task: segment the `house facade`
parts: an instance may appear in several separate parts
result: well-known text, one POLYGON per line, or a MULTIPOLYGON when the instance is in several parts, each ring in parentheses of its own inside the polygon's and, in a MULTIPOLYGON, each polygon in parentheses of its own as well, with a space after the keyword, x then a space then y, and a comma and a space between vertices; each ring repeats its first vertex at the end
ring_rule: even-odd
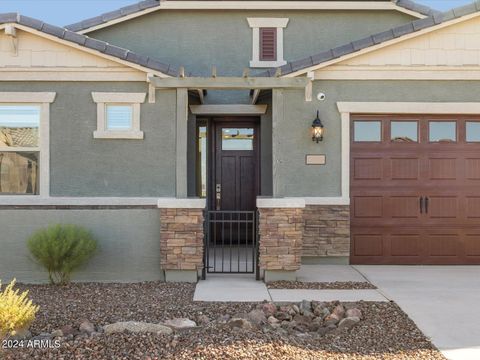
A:
POLYGON ((80 281, 194 281, 211 273, 250 273, 266 280, 293 279, 303 263, 404 264, 480 264, 480 256, 480 48, 480 5, 476 3, 441 14, 408 1, 146 1, 62 28, 17 14, 0 14, 0 178, 0 277, 29 281, 46 280, 39 267, 29 259, 25 241, 36 230, 49 224, 74 223, 90 229, 99 241, 100 252, 75 278, 80 281))

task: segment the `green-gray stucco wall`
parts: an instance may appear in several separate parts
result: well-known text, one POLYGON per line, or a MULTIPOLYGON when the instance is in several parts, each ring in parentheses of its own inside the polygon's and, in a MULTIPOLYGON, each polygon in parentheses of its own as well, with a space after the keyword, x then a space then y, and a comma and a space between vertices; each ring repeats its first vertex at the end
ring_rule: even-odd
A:
POLYGON ((411 16, 395 11, 327 11, 303 10, 261 11, 257 10, 245 11, 232 10, 228 11, 162 10, 126 21, 89 33, 88 35, 143 54, 154 57, 163 62, 177 66, 183 65, 186 69, 199 75, 210 74, 212 65, 216 65, 220 75, 241 75, 243 68, 248 67, 252 54, 252 31, 247 22, 248 17, 260 18, 264 17, 289 18, 288 26, 284 30, 284 58, 289 61, 309 56, 313 54, 413 20, 411 16))
MULTIPOLYGON (((479 81, 315 81, 313 87, 314 101, 305 103, 304 90, 284 90, 284 107, 285 114, 284 121, 280 122, 274 120, 274 129, 273 138, 278 144, 273 154, 273 160, 276 164, 277 171, 274 175, 274 196, 336 197, 341 195, 341 117, 337 107, 338 102, 478 102, 480 98, 479 92, 480 86, 479 81), (311 124, 316 115, 317 108, 325 127, 325 136, 323 141, 317 144, 311 140, 311 124), (305 154, 326 154, 326 165, 305 165, 305 154), (318 92, 326 93, 326 100, 322 102, 315 99, 318 92)), ((423 112, 428 114, 429 109, 425 108, 423 112)))
POLYGON ((141 107, 141 129, 146 137, 142 140, 94 139, 93 134, 97 126, 97 106, 93 101, 91 93, 96 91, 101 92, 147 92, 149 86, 145 83, 97 82, 46 82, 14 83, 0 82, 0 91, 49 91, 56 92, 56 99, 50 106, 50 192, 52 196, 103 196, 148 197, 175 196, 175 150, 176 96, 175 90, 157 90, 156 95, 156 104, 149 104, 147 100, 141 107))
POLYGON ((35 231, 46 226, 59 223, 80 225, 90 230, 98 242, 98 250, 94 257, 84 266, 75 273, 72 280, 77 281, 128 282, 163 280, 163 272, 160 267, 160 230, 159 211, 155 209, 121 209, 117 210, 0 210, 1 245, 0 258, 0 278, 4 283, 15 277, 19 282, 47 282, 48 278, 46 271, 32 260, 26 245, 27 238, 35 231))

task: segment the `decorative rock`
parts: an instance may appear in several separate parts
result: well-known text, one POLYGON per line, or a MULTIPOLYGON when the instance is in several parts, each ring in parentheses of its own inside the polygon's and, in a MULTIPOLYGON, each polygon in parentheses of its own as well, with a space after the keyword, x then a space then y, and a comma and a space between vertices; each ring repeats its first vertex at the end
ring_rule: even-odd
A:
POLYGON ((357 324, 359 321, 360 323, 360 318, 356 317, 348 317, 343 319, 339 322, 338 327, 339 329, 344 328, 350 328, 357 324))
POLYGON ((247 314, 247 319, 254 324, 257 325, 265 324, 267 321, 267 319, 263 311, 261 310, 253 310, 247 314))
POLYGON ((285 312, 277 312, 275 316, 278 320, 282 321, 286 320, 288 321, 292 319, 291 315, 285 312))
POLYGON ((147 333, 166 334, 170 334, 173 332, 171 328, 167 326, 160 324, 147 323, 141 322, 129 321, 127 322, 118 322, 113 324, 105 325, 104 328, 105 334, 109 334, 120 333, 127 331, 134 333, 147 333))
POLYGON ((333 309, 332 313, 338 316, 339 319, 343 318, 343 317, 345 314, 345 309, 342 305, 338 305, 333 309))
POLYGON ((90 321, 86 320, 83 320, 79 327, 80 332, 83 333, 90 334, 95 331, 95 327, 94 326, 90 321))
POLYGON ((238 328, 247 330, 252 329, 253 326, 252 325, 248 320, 241 318, 234 318, 229 321, 228 320, 228 325, 233 328, 238 328))
POLYGON ((315 316, 322 316, 323 318, 324 313, 324 309, 326 309, 325 305, 323 304, 319 304, 315 306, 313 312, 315 316))
POLYGON ((62 330, 59 329, 54 331, 51 334, 51 336, 55 338, 58 337, 63 337, 64 335, 62 331, 62 330))
POLYGON ((176 318, 174 319, 168 320, 164 322, 164 325, 168 326, 176 330, 190 328, 198 326, 195 322, 187 318, 176 318))
POLYGON ((340 320, 340 318, 334 312, 326 317, 324 322, 326 326, 332 325, 336 325, 340 320))
POLYGON ((32 334, 31 333, 28 329, 24 329, 24 330, 17 331, 16 334, 10 337, 11 340, 27 340, 32 338, 32 334))
MULTIPOLYGON (((292 307, 293 311, 295 311, 295 313, 300 313, 300 308, 296 305, 294 304, 292 307)), ((295 315, 293 314, 291 313, 291 315, 295 315)))
POLYGON ((71 335, 75 334, 76 330, 70 325, 65 325, 60 329, 62 332, 64 337, 65 336, 71 335))
POLYGON ((266 317, 269 317, 276 314, 277 308, 275 304, 271 303, 266 303, 262 305, 261 310, 262 310, 266 317))
POLYGON ((220 316, 217 320, 219 323, 227 323, 230 319, 231 318, 230 315, 227 314, 225 315, 220 316))
POLYGON ((267 320, 269 324, 273 325, 274 324, 278 324, 280 321, 276 318, 273 316, 269 316, 267 320))
POLYGON ((40 334, 36 336, 31 338, 33 340, 51 340, 52 338, 51 334, 47 333, 40 333, 40 334))
POLYGON ((360 320, 362 317, 362 311, 357 308, 350 308, 352 309, 348 309, 345 314, 346 317, 358 317, 360 320))
POLYGON ((324 309, 323 307, 323 312, 321 316, 322 318, 323 319, 324 319, 330 315, 330 311, 329 309, 325 307, 324 309))
POLYGON ((209 317, 205 315, 200 315, 198 318, 198 323, 204 325, 204 324, 208 324, 210 321, 209 317))
POLYGON ((317 330, 317 334, 320 334, 318 335, 323 336, 330 331, 330 329, 326 327, 321 327, 317 330))
POLYGON ((311 313, 312 311, 312 306, 311 301, 306 300, 302 300, 301 304, 300 305, 300 313, 304 314, 307 313, 311 313))

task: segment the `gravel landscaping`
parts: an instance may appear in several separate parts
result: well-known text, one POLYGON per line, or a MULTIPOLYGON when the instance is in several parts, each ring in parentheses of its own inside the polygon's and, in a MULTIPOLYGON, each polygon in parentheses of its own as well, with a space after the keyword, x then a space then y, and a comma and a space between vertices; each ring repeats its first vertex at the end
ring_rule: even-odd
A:
POLYGON ((377 289, 377 287, 372 284, 368 282, 311 282, 289 281, 276 281, 267 283, 267 287, 270 289, 332 289, 341 290, 364 289, 377 289))
POLYGON ((298 304, 244 303, 215 303, 193 302, 194 285, 150 282, 139 284, 74 284, 64 287, 55 287, 43 285, 20 285, 19 288, 30 290, 30 298, 40 306, 40 311, 31 329, 33 337, 59 340, 60 347, 56 349, 9 349, 5 354, 7 359, 444 359, 407 316, 393 303, 360 302, 356 303, 319 303, 304 301, 298 304))

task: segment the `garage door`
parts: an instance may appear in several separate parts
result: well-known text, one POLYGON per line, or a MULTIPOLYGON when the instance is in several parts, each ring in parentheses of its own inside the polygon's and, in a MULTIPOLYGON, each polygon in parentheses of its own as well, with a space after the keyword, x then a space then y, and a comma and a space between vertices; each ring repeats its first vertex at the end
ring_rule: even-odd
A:
POLYGON ((355 264, 480 264, 480 115, 475 117, 455 116, 397 116, 393 115, 377 116, 359 115, 352 117, 351 130, 351 262, 355 264))

